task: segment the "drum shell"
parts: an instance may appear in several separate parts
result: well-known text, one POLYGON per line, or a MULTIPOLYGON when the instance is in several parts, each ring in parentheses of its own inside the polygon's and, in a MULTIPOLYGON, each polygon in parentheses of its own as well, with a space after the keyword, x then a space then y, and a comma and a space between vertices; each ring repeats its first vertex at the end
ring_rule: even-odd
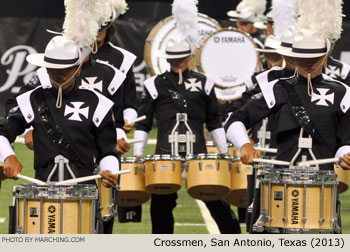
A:
POLYGON ((340 168, 338 168, 335 164, 334 166, 334 170, 338 175, 339 178, 338 193, 342 193, 348 190, 349 189, 350 171, 348 170, 344 170, 340 168))
POLYGON ((198 158, 194 157, 193 159, 186 159, 187 180, 186 183, 187 192, 191 197, 205 201, 210 201, 217 200, 221 199, 229 193, 231 181, 230 180, 230 159, 212 159, 198 158))
POLYGON ((263 171, 264 180, 262 180, 261 191, 262 207, 261 212, 267 215, 264 225, 265 229, 283 229, 287 231, 294 231, 306 232, 311 231, 331 231, 335 229, 335 225, 334 221, 336 217, 336 197, 337 191, 336 176, 330 174, 327 179, 328 183, 323 183, 316 180, 312 181, 314 177, 320 176, 316 173, 308 177, 311 179, 304 179, 308 175, 302 174, 298 175, 294 178, 303 177, 303 180, 293 179, 288 175, 286 178, 282 173, 279 182, 274 179, 268 177, 277 171, 263 171), (268 201, 270 193, 270 203, 268 201), (323 198, 322 195, 322 186, 323 188, 323 198), (324 219, 323 223, 319 220, 324 219), (305 219, 303 220, 305 214, 305 219))
POLYGON ((122 159, 121 170, 130 169, 130 173, 122 175, 120 183, 120 189, 118 193, 117 201, 117 205, 123 207, 132 207, 140 205, 148 201, 151 195, 146 191, 145 182, 145 175, 143 169, 143 162, 125 162, 124 163, 122 159))
POLYGON ((16 210, 16 232, 28 234, 80 234, 93 234, 95 231, 95 217, 97 193, 96 187, 91 185, 60 186, 57 195, 54 196, 55 186, 40 186, 28 185, 18 185, 15 190, 16 210), (64 190, 70 190, 72 187, 76 192, 72 194, 65 193, 64 190))
POLYGON ((145 158, 144 164, 145 168, 145 182, 146 190, 151 193, 158 194, 171 194, 177 192, 181 187, 182 182, 181 179, 181 172, 182 168, 181 159, 172 157, 169 155, 156 155, 154 156, 150 156, 145 158))
POLYGON ((100 209, 100 213, 103 220, 103 221, 107 221, 116 216, 116 214, 114 202, 114 198, 112 188, 108 188, 103 185, 102 184, 100 179, 99 178, 96 182, 99 191, 100 209))

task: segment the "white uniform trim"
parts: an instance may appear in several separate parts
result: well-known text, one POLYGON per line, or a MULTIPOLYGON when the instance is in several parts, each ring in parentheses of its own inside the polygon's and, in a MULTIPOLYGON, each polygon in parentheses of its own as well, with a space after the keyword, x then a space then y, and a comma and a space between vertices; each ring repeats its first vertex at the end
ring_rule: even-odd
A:
MULTIPOLYGON (((348 153, 350 153, 350 147, 349 145, 345 145, 341 147, 337 150, 337 151, 335 155, 335 158, 338 158, 343 156, 348 153)), ((337 161, 337 165, 340 169, 341 168, 338 162, 337 161)))
POLYGON ((208 96, 209 95, 214 86, 215 82, 214 84, 214 81, 207 76, 206 77, 205 88, 204 87, 205 91, 205 92, 208 96))
POLYGON ((342 79, 345 80, 349 74, 350 70, 350 65, 349 65, 346 63, 339 60, 333 58, 333 60, 343 65, 342 66, 341 72, 340 74, 342 79))
POLYGON ((241 122, 240 121, 236 121, 230 125, 226 133, 226 137, 234 146, 237 150, 240 150, 243 145, 250 142, 245 125, 241 122))
POLYGON ((31 95, 36 89, 41 88, 40 86, 36 88, 20 95, 16 98, 17 103, 20 110, 21 110, 22 114, 25 119, 27 123, 29 123, 33 121, 35 116, 34 113, 30 100, 31 95))
POLYGON ((113 78, 107 89, 108 89, 109 93, 112 95, 117 91, 125 79, 126 78, 126 74, 125 74, 110 64, 106 61, 102 61, 97 59, 96 61, 97 63, 105 65, 113 69, 115 73, 113 78))
POLYGON ((330 77, 325 74, 322 74, 323 78, 326 80, 336 82, 339 84, 341 84, 346 90, 345 94, 340 104, 340 107, 343 112, 344 113, 348 112, 347 111, 350 107, 350 87, 345 84, 330 77))
POLYGON ((212 138, 220 153, 228 153, 228 151, 226 139, 225 132, 223 128, 218 128, 209 132, 212 138))
POLYGON ((255 38, 253 38, 253 41, 257 44, 263 49, 264 49, 264 45, 259 39, 255 38))
POLYGON ((113 48, 120 51, 124 56, 123 62, 122 63, 120 67, 120 70, 124 73, 126 74, 128 72, 135 61, 137 57, 132 53, 122 48, 118 47, 114 45, 110 42, 108 44, 113 48))
POLYGON ((279 67, 274 67, 269 70, 261 73, 262 74, 257 75, 256 78, 258 84, 263 94, 265 100, 267 104, 270 109, 275 106, 276 102, 275 96, 273 91, 274 85, 280 80, 278 79, 274 80, 270 82, 268 80, 268 73, 269 75, 270 71, 281 70, 281 68, 279 67))
POLYGON ((123 114, 124 119, 128 121, 129 122, 137 118, 137 113, 135 109, 131 108, 126 108, 128 109, 124 109, 123 114))
POLYGON ((140 130, 135 130, 134 135, 134 139, 143 139, 143 142, 135 143, 134 146, 134 156, 142 156, 149 137, 149 134, 147 132, 140 130))
POLYGON ((244 81, 244 82, 247 88, 248 89, 249 89, 254 86, 254 84, 251 77, 249 78, 244 81))
MULTIPOLYGON (((89 90, 88 88, 89 91, 94 92, 97 96, 99 100, 98 104, 93 115, 93 117, 92 119, 97 128, 98 127, 99 127, 106 115, 112 107, 114 103, 110 100, 101 94, 93 90, 89 90)), ((85 89, 86 88, 78 87, 81 89, 85 89)))
POLYGON ((11 155, 15 155, 15 154, 8 139, 6 137, 2 136, 0 136, 0 161, 1 163, 5 163, 5 159, 9 156, 11 155))
POLYGON ((154 101, 158 96, 158 92, 155 86, 155 82, 154 82, 157 77, 157 76, 157 75, 150 78, 145 81, 144 80, 144 84, 145 86, 152 98, 154 101))
POLYGON ((128 139, 124 130, 120 128, 116 128, 117 140, 118 140, 122 138, 124 138, 127 142, 127 138, 128 139))
POLYGON ((51 84, 49 75, 47 71, 47 68, 43 67, 40 68, 36 71, 40 82, 42 87, 42 88, 46 89, 47 88, 52 88, 52 84, 51 84))
POLYGON ((26 134, 30 131, 34 129, 33 128, 31 125, 31 127, 26 129, 20 136, 24 138, 25 138, 26 134))
POLYGON ((119 162, 117 158, 114 156, 110 155, 101 159, 101 161, 99 163, 100 170, 103 171, 109 170, 110 171, 113 173, 119 171, 119 162))

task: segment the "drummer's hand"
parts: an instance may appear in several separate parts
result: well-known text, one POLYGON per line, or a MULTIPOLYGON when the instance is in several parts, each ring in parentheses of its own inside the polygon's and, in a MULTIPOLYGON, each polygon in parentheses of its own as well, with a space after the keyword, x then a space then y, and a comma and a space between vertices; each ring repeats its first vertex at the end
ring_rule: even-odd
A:
POLYGON ((340 165, 342 169, 346 170, 350 170, 350 153, 348 153, 343 156, 339 158, 339 165, 340 165))
POLYGON ((118 179, 118 176, 111 173, 111 171, 107 170, 106 171, 102 171, 100 174, 102 177, 102 185, 109 188, 110 187, 115 187, 117 183, 118 179))
POLYGON ((19 174, 23 168, 22 164, 20 163, 15 155, 9 155, 5 160, 3 171, 6 177, 14 179, 18 179, 17 176, 17 174, 19 174))
POLYGON ((246 143, 241 147, 240 154, 240 158, 242 162, 242 163, 247 165, 253 163, 253 159, 258 157, 258 153, 254 148, 254 146, 250 143, 246 143))
POLYGON ((129 124, 127 120, 124 120, 124 124, 123 128, 126 133, 128 133, 132 130, 133 126, 133 124, 129 124))
POLYGON ((123 154, 129 151, 130 147, 130 145, 124 138, 120 138, 122 139, 117 140, 117 146, 115 147, 115 151, 121 154, 123 154))
POLYGON ((143 157, 139 155, 138 155, 133 156, 137 159, 139 159, 143 157))
POLYGON ((33 130, 31 130, 27 132, 25 136, 25 144, 27 147, 28 148, 31 150, 33 150, 34 146, 33 139, 33 134, 32 136, 33 130))

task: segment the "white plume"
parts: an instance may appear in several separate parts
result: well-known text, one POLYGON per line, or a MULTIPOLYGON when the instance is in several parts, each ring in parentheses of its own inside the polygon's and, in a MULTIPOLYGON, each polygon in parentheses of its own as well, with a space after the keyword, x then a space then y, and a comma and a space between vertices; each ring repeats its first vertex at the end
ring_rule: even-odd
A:
POLYGON ((298 11, 298 0, 273 0, 272 5, 271 15, 274 22, 274 33, 276 37, 280 39, 282 38, 284 33, 288 28, 290 26, 295 25, 297 19, 298 11))
POLYGON ((198 31, 198 10, 197 8, 198 0, 174 0, 172 7, 172 12, 174 17, 176 21, 176 26, 179 38, 180 39, 184 39, 191 43, 192 45, 196 44, 199 38, 198 31))
POLYGON ((96 0, 65 0, 66 14, 63 26, 63 35, 68 38, 76 42, 77 45, 82 48, 82 47, 89 46, 95 41, 99 28, 98 20, 95 19, 96 11, 94 11, 98 6, 96 0))
MULTIPOLYGON (((310 29, 310 25, 312 21, 314 14, 314 10, 316 6, 316 2, 313 0, 299 0, 298 17, 296 27, 297 30, 306 29, 310 29)), ((331 0, 329 1, 334 1, 332 0, 331 0)))
POLYGON ((128 10, 128 6, 125 0, 111 0, 112 8, 116 11, 117 15, 117 16, 125 14, 125 12, 128 10))
POLYGON ((341 34, 342 28, 342 6, 343 0, 313 0, 316 8, 313 8, 311 24, 311 29, 317 37, 322 38, 327 38, 331 40, 335 40, 339 39, 341 34))

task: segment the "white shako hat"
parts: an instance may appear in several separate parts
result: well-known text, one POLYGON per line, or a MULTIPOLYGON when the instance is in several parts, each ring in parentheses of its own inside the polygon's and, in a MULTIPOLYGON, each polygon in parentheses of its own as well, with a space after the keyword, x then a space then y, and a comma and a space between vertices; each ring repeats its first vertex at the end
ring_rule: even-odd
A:
POLYGON ((231 16, 230 20, 235 21, 239 20, 241 21, 252 22, 256 22, 261 21, 261 20, 264 16, 263 14, 265 10, 266 6, 266 0, 242 0, 237 6, 235 10, 232 10, 226 13, 230 18, 231 16))
POLYGON ((277 50, 280 46, 280 41, 277 37, 273 35, 269 35, 265 40, 264 44, 264 48, 257 48, 256 51, 264 53, 277 53, 276 48, 277 50))

